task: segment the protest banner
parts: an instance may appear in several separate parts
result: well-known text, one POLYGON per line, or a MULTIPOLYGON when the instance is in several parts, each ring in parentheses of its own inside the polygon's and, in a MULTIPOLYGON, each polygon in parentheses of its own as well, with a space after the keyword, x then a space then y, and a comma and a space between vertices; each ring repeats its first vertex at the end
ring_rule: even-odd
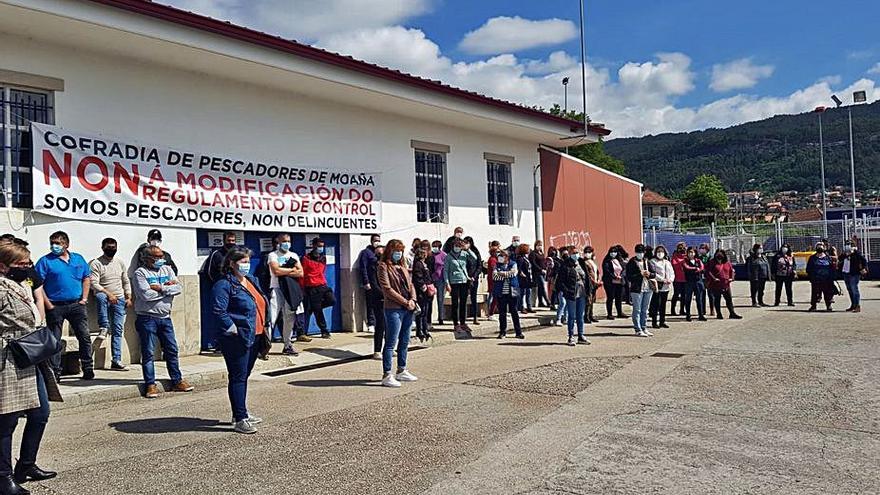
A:
POLYGON ((225 229, 300 232, 353 233, 375 232, 381 229, 381 190, 378 173, 320 168, 229 157, 219 153, 200 153, 125 140, 88 135, 54 126, 34 123, 32 127, 34 158, 33 180, 34 210, 49 215, 72 219, 134 224, 225 229))

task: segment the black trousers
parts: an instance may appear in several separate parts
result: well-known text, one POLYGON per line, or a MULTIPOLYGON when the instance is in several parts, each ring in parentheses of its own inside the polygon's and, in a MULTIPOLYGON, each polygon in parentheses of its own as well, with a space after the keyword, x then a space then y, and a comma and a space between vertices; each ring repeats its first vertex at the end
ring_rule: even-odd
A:
POLYGON ((375 292, 380 292, 380 288, 376 287, 375 288, 371 287, 370 289, 364 289, 365 312, 365 316, 368 326, 372 326, 375 327, 376 323, 376 312, 375 308, 371 303, 371 299, 374 295, 375 292))
MULTIPOLYGON (((68 321, 78 341, 79 347, 79 354, 82 370, 84 371, 93 369, 92 347, 89 332, 86 306, 75 302, 65 304, 56 304, 52 310, 47 311, 46 317, 48 326, 52 331, 56 338, 61 339, 64 320, 68 321)), ((60 352, 51 358, 50 363, 57 376, 61 375, 62 368, 60 352)))
POLYGON ((608 316, 612 316, 612 305, 616 310, 618 317, 623 317, 622 303, 623 291, 624 289, 622 284, 612 284, 614 283, 604 285, 606 292, 606 313, 608 316))
POLYGON ((676 315, 676 305, 680 303, 680 307, 677 313, 680 314, 684 314, 684 302, 685 282, 673 282, 673 295, 671 299, 671 303, 670 314, 676 315))
POLYGON ((766 284, 766 280, 751 280, 750 283, 750 291, 752 304, 764 304, 764 295, 766 284))
POLYGON ((417 335, 426 336, 429 332, 430 326, 432 321, 431 318, 431 309, 433 302, 433 296, 430 296, 426 293, 419 295, 417 301, 421 310, 418 316, 415 317, 415 320, 417 335))
POLYGON ((479 307, 477 304, 477 298, 479 287, 479 278, 469 284, 469 289, 470 309, 469 313, 472 319, 476 321, 479 315, 479 307))
POLYGON ((386 322, 384 308, 384 300, 381 291, 377 289, 368 291, 367 302, 368 307, 371 308, 375 318, 373 339, 374 343, 374 353, 383 351, 384 338, 386 330, 386 322))
POLYGON ((731 315, 736 313, 731 294, 729 289, 725 290, 713 289, 710 291, 713 293, 715 310, 716 314, 716 318, 721 316, 721 303, 722 297, 726 304, 728 310, 731 315))
POLYGON ((451 293, 452 315, 454 325, 460 325, 466 323, 466 309, 470 283, 461 283, 459 284, 451 284, 451 293))
POLYGON ((37 408, 0 415, 0 477, 13 475, 12 458, 12 437, 21 416, 26 416, 26 422, 22 437, 18 462, 19 466, 26 468, 35 465, 42 437, 49 419, 50 409, 45 383, 41 372, 37 370, 36 384, 41 405, 37 408))
POLYGON ((775 281, 775 303, 777 306, 780 302, 781 297, 783 288, 784 287, 788 304, 793 304, 793 279, 790 277, 781 279, 777 278, 775 281))
POLYGON ((518 305, 518 298, 512 296, 510 294, 498 296, 499 326, 500 335, 506 335, 507 327, 507 315, 510 314, 513 324, 515 333, 518 337, 522 333, 519 316, 518 305))
POLYGON ((659 318, 659 324, 665 324, 666 308, 668 296, 668 291, 659 291, 653 293, 653 295, 650 306, 649 311, 652 321, 653 326, 658 326, 658 316, 659 318))
POLYGON ((833 281, 811 281, 811 306, 815 307, 824 296, 825 303, 827 307, 830 307, 833 301, 833 297, 835 294, 835 286, 833 281))
POLYGON ((316 323, 322 334, 328 333, 327 324, 323 311, 322 304, 323 294, 330 289, 326 286, 320 286, 305 288, 305 295, 304 299, 305 311, 305 330, 306 334, 310 325, 312 315, 314 314, 316 323))
POLYGON ((546 307, 550 305, 550 301, 547 296, 546 283, 544 276, 539 273, 536 278, 537 290, 537 301, 536 299, 537 306, 544 306, 546 307))

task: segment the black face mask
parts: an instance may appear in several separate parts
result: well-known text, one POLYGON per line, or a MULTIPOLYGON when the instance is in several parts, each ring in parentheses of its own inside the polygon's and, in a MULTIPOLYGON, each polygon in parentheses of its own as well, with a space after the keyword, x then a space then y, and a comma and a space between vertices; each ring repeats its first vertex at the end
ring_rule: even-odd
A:
POLYGON ((117 251, 117 249, 104 249, 103 251, 104 255, 108 258, 112 258, 116 255, 117 251))
POLYGON ((21 267, 10 267, 6 275, 8 279, 15 281, 16 283, 20 283, 29 278, 30 274, 30 269, 21 267))

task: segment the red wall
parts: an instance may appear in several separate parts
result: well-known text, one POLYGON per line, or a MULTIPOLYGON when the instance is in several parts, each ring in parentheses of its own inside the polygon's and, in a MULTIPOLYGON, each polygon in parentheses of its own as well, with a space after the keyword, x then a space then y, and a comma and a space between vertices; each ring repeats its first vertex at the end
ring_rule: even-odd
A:
POLYGON ((598 261, 602 259, 611 245, 622 244, 629 253, 635 244, 642 242, 641 195, 641 185, 591 167, 552 151, 540 149, 543 225, 545 249, 553 246, 574 245, 581 248, 589 244, 595 248, 598 261))

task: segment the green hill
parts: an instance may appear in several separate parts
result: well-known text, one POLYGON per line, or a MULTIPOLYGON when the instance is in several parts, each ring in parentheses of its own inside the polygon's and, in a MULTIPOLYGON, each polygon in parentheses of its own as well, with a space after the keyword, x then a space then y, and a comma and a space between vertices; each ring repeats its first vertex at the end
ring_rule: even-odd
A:
MULTIPOLYGON (((820 188, 818 117, 814 112, 795 115, 784 115, 722 129, 709 129, 702 131, 610 140, 605 143, 605 151, 625 163, 627 175, 664 194, 678 196, 697 175, 707 173, 717 175, 729 191, 759 189, 770 192, 788 190, 815 191, 820 188)), ((880 189, 880 102, 853 107, 853 122, 857 189, 880 189)), ((835 185, 849 186, 849 150, 847 109, 828 109, 823 115, 826 175, 826 182, 829 188, 835 185)))

